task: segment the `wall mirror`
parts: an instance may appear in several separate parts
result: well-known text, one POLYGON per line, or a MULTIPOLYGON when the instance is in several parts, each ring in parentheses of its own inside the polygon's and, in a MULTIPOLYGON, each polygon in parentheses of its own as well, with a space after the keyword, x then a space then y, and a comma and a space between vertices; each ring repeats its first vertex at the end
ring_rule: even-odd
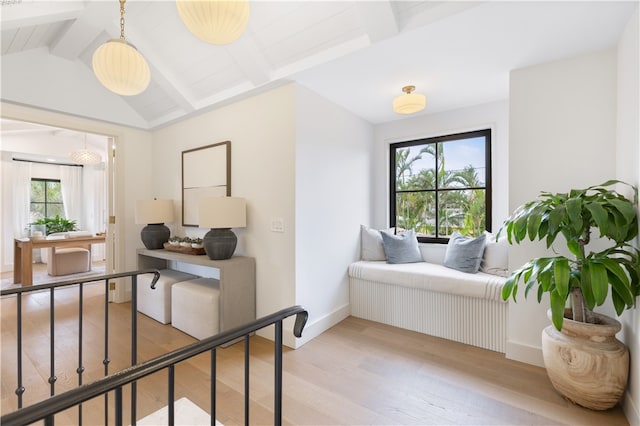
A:
POLYGON ((197 227, 199 222, 198 213, 199 199, 215 196, 231 196, 231 161, 230 140, 219 143, 182 151, 182 226, 190 226, 197 227))

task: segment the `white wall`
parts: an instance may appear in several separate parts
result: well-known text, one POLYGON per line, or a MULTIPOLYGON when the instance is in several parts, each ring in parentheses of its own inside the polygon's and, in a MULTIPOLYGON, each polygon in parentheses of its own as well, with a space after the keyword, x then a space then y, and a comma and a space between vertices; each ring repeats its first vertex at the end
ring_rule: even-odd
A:
MULTIPOLYGON (((182 121, 153 132, 153 154, 149 162, 153 164, 153 186, 146 196, 175 199, 177 212, 181 213, 181 151, 224 141, 231 141, 231 180, 232 196, 247 198, 247 228, 233 230, 239 239, 236 254, 250 256, 256 258, 257 286, 257 313, 259 317, 295 304, 295 162, 295 123, 296 117, 295 86, 291 84, 279 88, 182 121), (276 233, 269 230, 273 218, 283 218, 285 233, 276 233)), ((198 236, 203 236, 209 229, 181 228, 181 215, 172 227, 172 234, 198 236)), ((137 247, 143 247, 138 240, 137 247)))
MULTIPOLYGON (((640 116, 639 95, 640 91, 639 80, 640 71, 639 62, 639 15, 637 7, 636 12, 631 18, 625 29, 618 46, 617 77, 618 81, 617 92, 617 108, 618 112, 617 125, 616 177, 620 180, 634 184, 637 188, 640 184, 640 116)), ((629 385, 624 404, 625 413, 631 425, 640 426, 640 310, 636 308, 623 314, 620 319, 623 325, 622 337, 631 354, 629 385)), ((636 238, 635 246, 640 246, 636 238)), ((640 303, 640 297, 637 302, 640 303)))
MULTIPOLYGON (((319 334, 348 315, 348 283, 346 275, 348 264, 357 257, 359 224, 367 219, 369 212, 369 183, 371 126, 367 123, 301 86, 289 84, 281 87, 194 117, 153 132, 153 187, 150 196, 175 199, 177 212, 181 212, 180 158, 183 150, 227 140, 231 141, 231 177, 232 195, 246 198, 248 207, 247 228, 234 230, 239 241, 235 254, 256 257, 257 273, 257 316, 263 316, 296 303, 305 306, 311 315, 302 339, 292 339, 292 320, 285 323, 284 344, 297 347, 319 334), (283 219, 284 232, 271 232, 271 222, 276 219, 283 219)), ((202 236, 209 230, 196 228, 182 228, 180 215, 177 222, 171 226, 173 233, 180 235, 202 236)), ((267 330, 260 334, 270 337, 273 331, 267 330)))
MULTIPOLYGON (((510 83, 509 186, 509 208, 511 212, 525 202, 536 198, 540 191, 562 192, 572 188, 582 188, 603 182, 616 176, 615 161, 616 127, 616 53, 614 49, 512 71, 510 83)), ((518 304, 510 302, 507 350, 506 357, 526 362, 542 365, 541 347, 541 330, 550 323, 546 317, 547 300, 538 305, 535 297, 525 300, 523 294, 518 294, 518 304)), ((510 269, 517 268, 533 257, 551 255, 542 243, 527 242, 511 247, 509 253, 510 269)), ((555 247, 563 249, 559 243, 555 247)))
POLYGON ((369 222, 371 202, 370 179, 372 162, 373 130, 372 125, 302 86, 297 86, 295 209, 296 281, 295 300, 309 311, 310 317, 302 341, 307 341, 345 318, 349 315, 349 285, 347 271, 348 265, 359 258, 359 245, 360 225, 369 222))
POLYGON ((414 117, 375 126, 374 169, 371 177, 373 186, 373 212, 370 225, 377 228, 387 227, 389 223, 389 191, 388 184, 389 144, 398 142, 488 128, 492 128, 492 157, 493 211, 492 230, 497 231, 502 223, 508 216, 508 154, 509 150, 508 141, 509 118, 508 113, 508 101, 499 101, 463 109, 428 115, 414 117))

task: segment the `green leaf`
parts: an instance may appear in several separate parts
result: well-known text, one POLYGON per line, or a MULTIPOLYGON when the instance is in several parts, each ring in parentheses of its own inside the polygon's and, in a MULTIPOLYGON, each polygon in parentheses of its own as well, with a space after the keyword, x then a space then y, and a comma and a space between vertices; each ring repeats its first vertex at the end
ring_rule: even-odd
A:
POLYGON ((605 267, 609 273, 609 275, 613 275, 616 276, 621 284, 624 285, 624 283, 629 283, 629 279, 620 265, 616 260, 608 258, 600 259, 600 261, 605 267))
POLYGON ((569 286, 570 270, 569 263, 567 259, 560 259, 553 263, 553 272, 555 280, 556 289, 560 297, 566 299, 569 291, 569 286))
POLYGON ((625 305, 632 307, 634 303, 634 298, 629 288, 622 282, 620 280, 615 274, 609 273, 609 281, 611 282, 612 292, 615 292, 622 300, 625 305))
POLYGON ((503 287, 502 292, 502 299, 506 301, 513 292, 514 302, 515 300, 515 296, 514 287, 519 278, 519 273, 518 273, 511 275, 506 281, 503 287))
POLYGON ((549 230, 549 226, 548 213, 545 213, 538 229, 538 239, 541 240, 548 234, 549 230))
POLYGON ((585 204, 586 209, 590 212, 593 219, 595 223, 599 229, 601 235, 606 235, 608 227, 608 215, 606 210, 601 204, 594 202, 590 203, 585 204))
POLYGON ((570 221, 576 221, 581 217, 582 201, 580 198, 569 198, 565 204, 568 216, 570 221))
POLYGON ((542 216, 545 211, 543 206, 538 206, 534 209, 533 209, 528 218, 527 226, 527 230, 529 237, 530 241, 533 241, 537 236, 540 225, 542 218, 542 216))
POLYGON ((596 305, 599 306, 603 304, 606 299, 608 291, 608 278, 607 274, 606 269, 603 264, 592 262, 589 267, 590 277, 593 293, 595 300, 596 305))
POLYGON ((557 330, 561 331, 564 317, 564 311, 566 299, 559 295, 557 291, 552 291, 550 294, 550 306, 552 314, 552 321, 557 330))
POLYGON ((622 214, 622 215, 625 220, 625 223, 629 224, 633 221, 636 216, 635 210, 633 206, 629 200, 623 199, 612 199, 608 201, 622 214))
POLYGON ((612 299, 614 306, 615 309, 618 316, 621 315, 624 310, 626 306, 623 300, 622 299, 614 289, 612 292, 612 299))
POLYGON ((590 310, 593 310, 595 306, 595 299, 591 282, 590 268, 588 263, 583 263, 580 278, 580 286, 582 290, 583 296, 590 310))
POLYGON ((556 234, 560 228, 560 226, 564 218, 566 213, 566 209, 564 205, 559 205, 550 212, 549 217, 549 234, 556 234))
POLYGON ((567 246, 571 253, 573 254, 579 259, 583 258, 583 256, 580 250, 580 245, 577 241, 573 240, 569 240, 568 242, 567 240, 567 246))
POLYGON ((542 286, 538 286, 537 297, 538 304, 539 302, 540 304, 542 300, 542 296, 544 293, 544 288, 543 290, 542 286))

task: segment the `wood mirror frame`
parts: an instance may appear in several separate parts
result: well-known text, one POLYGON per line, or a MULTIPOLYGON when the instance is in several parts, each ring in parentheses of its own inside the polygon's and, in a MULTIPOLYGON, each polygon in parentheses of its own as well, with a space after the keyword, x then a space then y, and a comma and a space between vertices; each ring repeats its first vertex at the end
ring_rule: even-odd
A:
POLYGON ((198 208, 199 200, 205 197, 220 196, 231 196, 231 153, 230 140, 214 144, 182 151, 182 226, 198 227, 198 208))

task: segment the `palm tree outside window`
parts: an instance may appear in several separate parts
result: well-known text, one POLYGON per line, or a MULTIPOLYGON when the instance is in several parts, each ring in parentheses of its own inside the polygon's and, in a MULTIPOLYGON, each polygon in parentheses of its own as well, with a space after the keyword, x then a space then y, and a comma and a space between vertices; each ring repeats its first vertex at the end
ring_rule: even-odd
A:
POLYGON ((391 226, 395 226, 399 231, 413 229, 421 242, 447 242, 449 237, 456 231, 464 235, 475 236, 481 235, 485 230, 491 230, 491 129, 476 131, 390 144, 390 210, 391 226))

